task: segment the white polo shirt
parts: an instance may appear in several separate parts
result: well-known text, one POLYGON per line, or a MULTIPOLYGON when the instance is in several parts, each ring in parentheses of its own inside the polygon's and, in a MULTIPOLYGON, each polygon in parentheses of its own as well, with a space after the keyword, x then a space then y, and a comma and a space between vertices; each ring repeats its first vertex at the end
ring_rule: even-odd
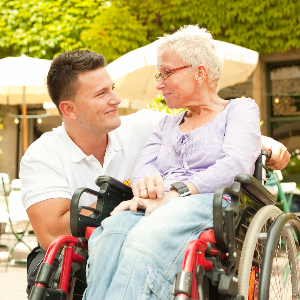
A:
MULTIPOLYGON (((139 157, 145 143, 153 129, 160 120, 164 114, 147 110, 141 110, 136 113, 126 116, 121 117, 121 126, 108 134, 108 143, 105 155, 103 167, 100 163, 93 155, 87 156, 83 152, 72 140, 67 133, 63 125, 44 134, 30 146, 21 160, 20 169, 20 177, 22 180, 22 201, 26 210, 32 205, 38 202, 52 198, 71 198, 76 189, 83 187, 92 189, 98 191, 99 187, 94 183, 97 177, 103 175, 111 176, 126 184, 130 185, 130 178, 135 164, 139 157)), ((95 202, 96 197, 86 194, 81 200, 80 205, 88 206, 95 202)))

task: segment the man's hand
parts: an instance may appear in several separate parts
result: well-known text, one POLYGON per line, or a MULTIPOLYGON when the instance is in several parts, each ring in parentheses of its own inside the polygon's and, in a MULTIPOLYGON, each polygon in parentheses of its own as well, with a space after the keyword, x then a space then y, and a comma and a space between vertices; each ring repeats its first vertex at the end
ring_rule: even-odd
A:
POLYGON ((263 136, 262 137, 262 144, 263 142, 262 150, 270 150, 272 151, 271 158, 267 161, 266 162, 266 166, 274 170, 281 170, 285 168, 288 163, 290 159, 290 155, 287 149, 284 145, 273 139, 269 137, 263 136))
POLYGON ((133 185, 132 189, 134 197, 142 198, 146 199, 148 198, 153 199, 153 200, 157 198, 159 199, 163 197, 164 193, 164 185, 162 176, 159 174, 157 174, 153 176, 147 176, 143 179, 140 179, 137 183, 133 185))

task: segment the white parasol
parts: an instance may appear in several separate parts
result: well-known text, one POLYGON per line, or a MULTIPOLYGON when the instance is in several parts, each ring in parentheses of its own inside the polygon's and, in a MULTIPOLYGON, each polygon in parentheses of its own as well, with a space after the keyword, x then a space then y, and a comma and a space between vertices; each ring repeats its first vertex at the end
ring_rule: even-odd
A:
POLYGON ((26 151, 27 147, 27 133, 26 104, 37 104, 51 101, 48 94, 46 85, 45 84, 47 75, 51 64, 50 60, 39 59, 28 57, 25 55, 18 57, 9 57, 0 60, 0 104, 9 105, 13 105, 22 104, 23 126, 23 150, 26 151))
MULTIPOLYGON (((136 49, 124 55, 108 65, 107 70, 114 81, 116 85, 116 90, 122 99, 139 100, 146 101, 149 99, 155 98, 160 92, 155 89, 156 83, 155 75, 157 72, 156 66, 157 54, 157 48, 159 41, 158 40, 148 45, 137 49, 136 49)), ((220 52, 224 59, 224 71, 219 83, 220 89, 242 82, 246 81, 248 77, 252 74, 258 62, 259 53, 233 44, 214 40, 217 50, 220 52)))

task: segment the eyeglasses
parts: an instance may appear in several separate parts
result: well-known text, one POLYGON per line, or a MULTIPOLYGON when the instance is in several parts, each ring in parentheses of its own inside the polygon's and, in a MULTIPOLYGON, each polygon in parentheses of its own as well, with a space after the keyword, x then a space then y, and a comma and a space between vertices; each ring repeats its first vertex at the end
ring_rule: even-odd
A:
POLYGON ((180 67, 172 70, 166 71, 168 70, 163 70, 162 72, 155 74, 155 77, 157 81, 161 78, 163 79, 167 79, 170 75, 176 71, 190 67, 190 66, 187 65, 187 66, 180 67))

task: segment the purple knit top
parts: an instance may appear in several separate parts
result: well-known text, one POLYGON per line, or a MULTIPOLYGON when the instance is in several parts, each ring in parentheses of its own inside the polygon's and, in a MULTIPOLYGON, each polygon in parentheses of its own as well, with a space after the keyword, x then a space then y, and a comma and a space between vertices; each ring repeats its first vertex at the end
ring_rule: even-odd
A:
POLYGON ((223 110, 216 117, 206 124, 191 131, 186 134, 181 131, 179 126, 184 116, 185 112, 175 116, 171 115, 166 115, 155 128, 147 141, 140 158, 135 166, 131 180, 132 184, 148 175, 161 174, 164 180, 164 186, 166 192, 170 190, 171 184, 176 182, 193 183, 200 194, 205 193, 214 193, 217 187, 226 186, 231 187, 235 176, 238 174, 254 174, 254 164, 261 151, 262 146, 260 128, 259 108, 251 98, 238 98, 229 102, 223 110))

